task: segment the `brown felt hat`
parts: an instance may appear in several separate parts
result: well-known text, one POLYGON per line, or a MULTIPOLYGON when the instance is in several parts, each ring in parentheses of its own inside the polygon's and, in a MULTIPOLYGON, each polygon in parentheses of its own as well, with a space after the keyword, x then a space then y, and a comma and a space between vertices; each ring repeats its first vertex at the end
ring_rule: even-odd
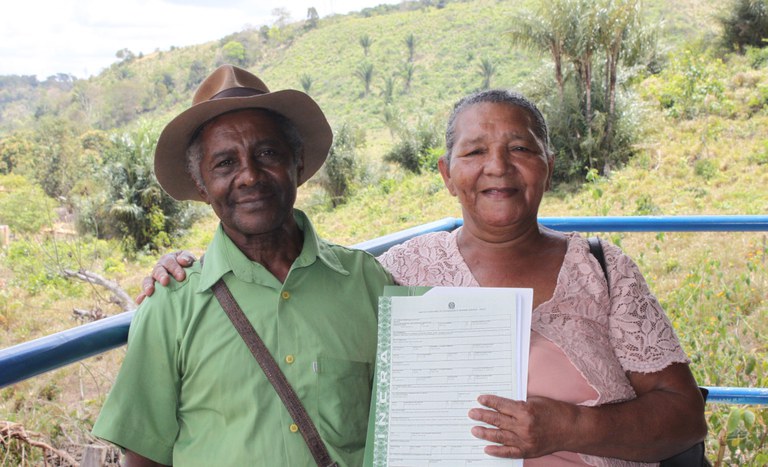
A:
POLYGON ((218 116, 231 111, 247 109, 266 109, 282 115, 292 122, 302 137, 304 149, 304 167, 297 184, 302 184, 318 171, 326 159, 332 142, 332 131, 322 111, 314 100, 305 93, 295 90, 281 90, 273 92, 256 76, 246 70, 230 65, 224 65, 218 68, 201 83, 194 96, 192 106, 173 119, 163 130, 157 143, 154 161, 156 177, 162 187, 176 200, 202 200, 194 181, 186 170, 186 152, 194 135, 205 123, 218 116))

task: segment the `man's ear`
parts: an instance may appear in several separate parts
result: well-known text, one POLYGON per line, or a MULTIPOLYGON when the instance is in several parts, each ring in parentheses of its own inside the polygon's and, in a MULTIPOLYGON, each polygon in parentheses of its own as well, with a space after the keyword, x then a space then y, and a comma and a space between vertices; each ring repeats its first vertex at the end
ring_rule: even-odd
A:
POLYGON ((210 200, 209 202, 208 199, 208 192, 203 188, 197 187, 197 192, 200 193, 200 198, 202 198, 204 203, 207 204, 211 204, 210 200))
POLYGON ((451 195, 456 196, 455 188, 454 188, 450 174, 450 162, 446 153, 438 159, 438 168, 441 175, 444 181, 445 185, 451 194, 451 195))
POLYGON ((206 189, 196 182, 195 183, 196 187, 201 198, 206 204, 210 205, 210 202, 208 198, 208 194, 206 189))

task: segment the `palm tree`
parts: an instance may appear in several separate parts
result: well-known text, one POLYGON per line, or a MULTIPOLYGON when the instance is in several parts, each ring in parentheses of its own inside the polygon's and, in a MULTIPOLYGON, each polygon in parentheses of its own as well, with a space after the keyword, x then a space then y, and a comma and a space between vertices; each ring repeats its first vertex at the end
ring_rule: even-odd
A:
POLYGON ((359 65, 354 74, 358 78, 363 82, 364 86, 364 96, 367 96, 370 92, 370 85, 372 80, 374 69, 373 65, 368 62, 364 62, 359 65))
POLYGON ((392 102, 393 98, 395 83, 395 76, 387 76, 384 81, 384 87, 382 91, 382 96, 384 97, 385 103, 389 104, 392 102))
POLYGON ((483 79, 482 89, 489 89, 490 87, 491 78, 496 74, 497 68, 495 63, 490 59, 485 57, 481 59, 479 65, 479 73, 483 79))
POLYGON ((300 82, 303 89, 305 93, 309 94, 309 92, 313 82, 313 79, 311 75, 307 74, 302 74, 300 77, 300 82))
POLYGON ((393 138, 402 131, 403 123, 402 118, 397 109, 388 104, 384 106, 380 119, 389 131, 391 137, 393 138))
POLYGON ((404 92, 409 92, 415 70, 415 65, 411 62, 406 62, 403 68, 404 86, 404 92))
POLYGON ((510 37, 517 43, 535 50, 549 53, 553 59, 555 76, 562 104, 566 79, 565 65, 570 65, 579 101, 586 139, 591 140, 595 129, 600 136, 599 146, 609 153, 613 137, 616 114, 616 91, 618 70, 620 61, 631 67, 640 62, 654 42, 654 34, 641 23, 640 0, 553 0, 544 4, 534 13, 525 13, 511 21, 510 37), (601 101, 605 102, 603 128, 593 128, 595 116, 594 103, 601 101), (596 82, 596 62, 598 58, 603 59, 604 83, 596 82), (599 90, 599 97, 593 97, 593 90, 599 90))
POLYGON ((514 43, 534 50, 550 52, 554 63, 555 77, 562 100, 564 92, 563 64, 564 46, 564 31, 561 23, 556 23, 555 17, 563 18, 558 14, 558 7, 562 6, 562 2, 554 2, 547 8, 541 8, 536 14, 525 12, 511 22, 508 34, 514 43))
POLYGON ((607 116, 606 120, 603 145, 606 150, 610 150, 613 134, 613 128, 615 121, 617 76, 620 59, 628 66, 636 65, 648 50, 652 49, 655 41, 654 33, 643 25, 640 20, 639 0, 625 0, 613 4, 615 8, 602 10, 599 19, 599 32, 598 41, 605 55, 605 80, 604 91, 607 104, 607 116))
POLYGON ((120 236, 128 249, 135 251, 146 249, 155 251, 170 244, 171 237, 178 231, 189 226, 196 218, 196 208, 187 203, 175 201, 162 190, 153 173, 153 155, 159 129, 153 123, 144 123, 129 133, 119 134, 114 141, 114 147, 101 174, 106 191, 103 197, 102 205, 95 210, 101 214, 101 218, 93 220, 98 232, 120 236))
POLYGON ((362 46, 364 51, 364 54, 367 58, 369 49, 373 42, 373 41, 368 34, 363 34, 363 35, 359 37, 359 42, 361 46, 362 46))
POLYGON ((414 55, 416 42, 415 37, 413 33, 411 33, 406 36, 405 41, 408 51, 408 62, 413 62, 414 55))
POLYGON ((307 11, 307 16, 305 25, 305 29, 315 29, 318 25, 319 19, 319 15, 315 7, 309 7, 307 11))

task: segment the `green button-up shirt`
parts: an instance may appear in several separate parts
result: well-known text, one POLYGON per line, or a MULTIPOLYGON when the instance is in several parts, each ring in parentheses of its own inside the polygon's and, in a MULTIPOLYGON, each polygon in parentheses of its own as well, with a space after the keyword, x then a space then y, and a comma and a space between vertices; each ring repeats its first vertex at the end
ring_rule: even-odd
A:
POLYGON ((118 377, 94 427, 93 434, 160 463, 182 466, 308 466, 315 465, 302 437, 276 393, 211 292, 211 287, 221 276, 274 357, 304 405, 334 459, 342 465, 356 466, 362 463, 376 346, 377 322, 377 299, 385 285, 392 283, 389 275, 370 254, 326 243, 318 239, 308 219, 298 210, 294 214, 304 235, 303 247, 284 283, 242 253, 219 227, 208 249, 203 267, 198 263, 188 270, 186 281, 159 288, 139 308, 130 327, 127 352, 118 377))

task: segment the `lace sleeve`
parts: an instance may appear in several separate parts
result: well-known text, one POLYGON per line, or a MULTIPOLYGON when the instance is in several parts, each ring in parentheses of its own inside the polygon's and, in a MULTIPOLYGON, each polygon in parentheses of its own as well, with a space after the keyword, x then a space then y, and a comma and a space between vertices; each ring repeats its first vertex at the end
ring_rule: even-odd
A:
POLYGON ((398 285, 414 285, 407 283, 407 266, 404 260, 406 253, 407 247, 402 244, 394 246, 376 258, 383 267, 392 275, 394 282, 398 285))
POLYGON ((454 232, 438 232, 428 233, 414 238, 392 248, 377 258, 382 265, 391 273, 396 283, 400 285, 414 286, 474 286, 478 285, 459 252, 454 232))
POLYGON ((670 321, 657 300, 651 293, 644 278, 636 264, 616 246, 604 243, 611 290, 610 338, 617 356, 625 370, 646 373, 659 371, 671 364, 679 362, 686 363, 690 362, 681 346, 670 321))

